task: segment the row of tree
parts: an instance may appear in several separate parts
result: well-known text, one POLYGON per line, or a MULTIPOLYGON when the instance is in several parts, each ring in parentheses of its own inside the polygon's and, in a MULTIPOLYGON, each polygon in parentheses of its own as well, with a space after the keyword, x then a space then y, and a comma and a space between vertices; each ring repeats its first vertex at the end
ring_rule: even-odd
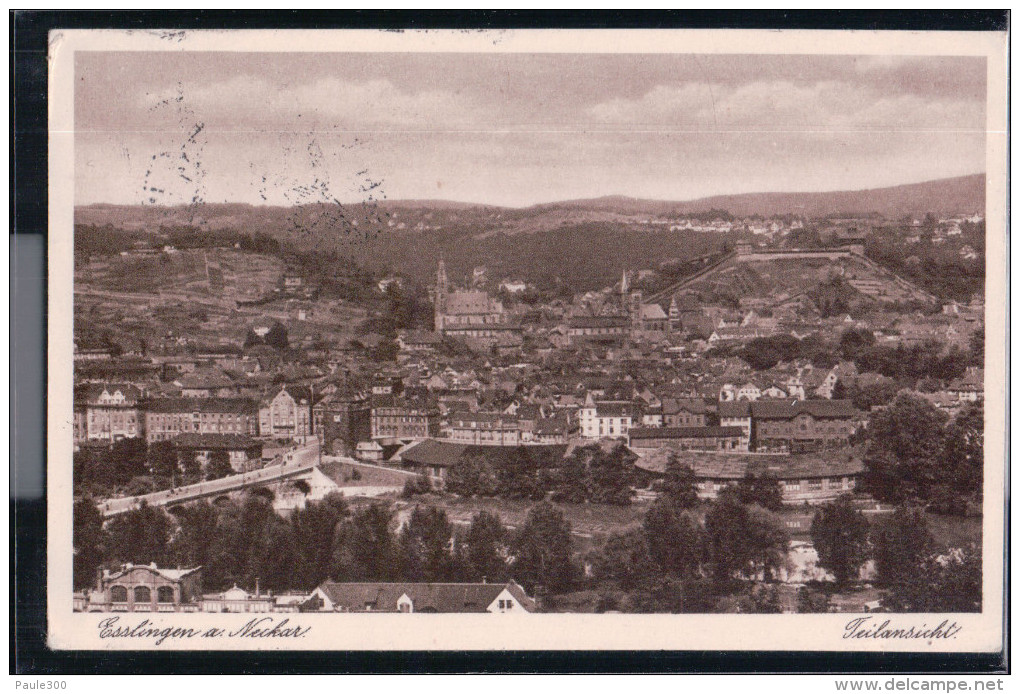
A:
MULTIPOLYGON (((469 456, 452 468, 446 483, 446 491, 463 496, 541 500, 551 495, 554 501, 572 503, 598 503, 627 506, 631 503, 636 476, 632 454, 621 444, 607 450, 596 444, 576 447, 568 456, 559 459, 547 451, 533 451, 528 447, 502 448, 469 456)), ((428 491, 427 485, 423 487, 413 484, 408 489, 409 493, 428 491)))
POLYGON ((814 518, 811 530, 812 539, 819 558, 819 565, 831 571, 838 587, 855 581, 864 562, 874 559, 878 582, 888 590, 883 606, 897 612, 970 612, 981 611, 981 577, 982 563, 980 549, 976 544, 939 551, 924 510, 915 506, 903 505, 898 507, 889 518, 873 527, 854 506, 852 499, 846 496, 818 510, 814 518))
MULTIPOLYGON (((234 584, 250 587, 257 581, 270 590, 309 590, 327 579, 346 581, 518 581, 530 592, 546 595, 551 610, 572 591, 588 589, 601 593, 600 609, 652 612, 781 611, 778 593, 771 583, 787 564, 789 536, 782 518, 762 506, 754 483, 727 488, 700 513, 693 508, 689 490, 678 471, 638 526, 619 530, 582 557, 577 555, 570 524, 560 509, 546 501, 533 506, 517 530, 508 529, 497 515, 479 511, 466 529, 454 526, 443 509, 419 504, 399 527, 394 507, 382 502, 351 509, 340 496, 333 495, 295 511, 286 519, 273 511, 269 494, 252 494, 241 502, 215 506, 199 502, 167 511, 145 506, 105 524, 91 500, 79 499, 74 508, 74 575, 76 589, 92 585, 97 569, 125 562, 202 566, 205 590, 222 590, 234 584)), ((900 611, 976 611, 981 605, 981 557, 975 546, 939 552, 922 509, 901 506, 888 519, 871 526, 847 495, 817 510, 810 532, 822 566, 836 577, 835 589, 854 584, 864 563, 874 560, 880 584, 888 590, 887 604, 900 611)), ((799 608, 807 612, 825 609, 826 591, 807 591, 799 608)))
POLYGON ((181 450, 171 441, 159 441, 148 445, 142 438, 127 438, 116 441, 111 446, 85 446, 73 454, 73 477, 76 493, 107 496, 118 491, 134 496, 180 485, 195 483, 204 479, 217 479, 234 473, 227 450, 213 450, 204 461, 194 450, 181 450))
POLYGON ((500 581, 513 577, 530 591, 539 586, 555 591, 567 590, 578 579, 578 568, 573 559, 571 528, 560 510, 545 501, 533 507, 518 530, 508 530, 497 515, 478 512, 467 529, 456 529, 443 509, 419 504, 399 528, 394 506, 380 502, 352 509, 339 495, 331 495, 283 517, 275 512, 267 495, 250 493, 243 501, 214 506, 202 501, 174 508, 171 514, 161 508, 144 506, 105 523, 91 498, 77 500, 74 509, 74 582, 77 589, 93 585, 97 569, 126 562, 203 567, 203 588, 215 592, 236 585, 252 587, 257 578, 266 589, 308 591, 328 579, 344 581, 500 581))

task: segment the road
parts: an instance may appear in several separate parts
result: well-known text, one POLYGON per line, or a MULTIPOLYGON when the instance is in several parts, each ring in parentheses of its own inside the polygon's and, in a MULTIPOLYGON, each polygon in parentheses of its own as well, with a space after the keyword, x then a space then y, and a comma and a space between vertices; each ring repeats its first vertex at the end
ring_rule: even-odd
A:
POLYGON ((216 496, 254 486, 275 482, 308 474, 318 462, 318 445, 317 441, 296 448, 285 454, 279 462, 274 462, 261 469, 218 479, 135 497, 113 498, 101 502, 98 507, 103 516, 108 518, 128 512, 139 507, 143 501, 150 506, 160 506, 187 502, 216 496))

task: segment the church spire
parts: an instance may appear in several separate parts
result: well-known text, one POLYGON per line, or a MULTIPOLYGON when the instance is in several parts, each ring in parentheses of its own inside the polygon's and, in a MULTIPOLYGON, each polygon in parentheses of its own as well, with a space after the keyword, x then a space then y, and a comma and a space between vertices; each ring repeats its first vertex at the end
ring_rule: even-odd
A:
POLYGON ((434 309, 434 330, 437 332, 442 332, 444 327, 448 289, 448 282, 444 259, 441 254, 438 265, 434 309))

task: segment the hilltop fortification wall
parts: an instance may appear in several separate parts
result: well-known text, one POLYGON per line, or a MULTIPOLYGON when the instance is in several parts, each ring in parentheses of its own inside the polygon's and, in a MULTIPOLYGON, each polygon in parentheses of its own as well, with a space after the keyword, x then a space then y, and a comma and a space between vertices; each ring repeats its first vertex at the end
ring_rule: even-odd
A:
POLYGON ((755 249, 749 245, 738 244, 735 259, 740 262, 756 262, 787 259, 796 259, 817 258, 835 260, 853 255, 859 257, 865 256, 863 246, 857 245, 827 249, 798 249, 764 250, 755 249))

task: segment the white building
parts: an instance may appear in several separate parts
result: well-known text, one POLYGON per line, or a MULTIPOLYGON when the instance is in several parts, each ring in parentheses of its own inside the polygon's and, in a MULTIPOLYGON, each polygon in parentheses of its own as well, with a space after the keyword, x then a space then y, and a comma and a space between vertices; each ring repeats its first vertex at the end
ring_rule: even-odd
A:
POLYGON ((579 421, 582 438, 593 440, 598 440, 604 438, 626 438, 630 428, 641 421, 641 412, 636 404, 628 401, 595 401, 589 394, 584 407, 579 410, 579 421))

